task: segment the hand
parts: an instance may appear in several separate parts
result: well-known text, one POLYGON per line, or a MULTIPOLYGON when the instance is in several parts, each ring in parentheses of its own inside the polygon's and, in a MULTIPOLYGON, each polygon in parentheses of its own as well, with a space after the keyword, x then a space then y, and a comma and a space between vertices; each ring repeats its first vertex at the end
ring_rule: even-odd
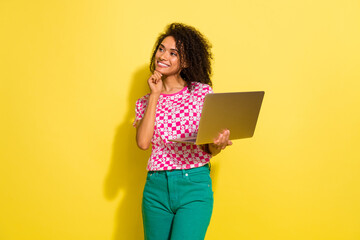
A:
POLYGON ((210 147, 213 147, 218 150, 222 150, 226 148, 228 146, 232 145, 232 141, 230 140, 229 139, 230 135, 230 131, 227 129, 226 129, 219 133, 218 137, 214 139, 214 143, 210 144, 213 145, 210 147))
POLYGON ((162 90, 163 86, 162 78, 162 74, 156 70, 155 70, 153 74, 152 74, 148 80, 148 84, 151 91, 151 93, 158 94, 160 94, 162 90))

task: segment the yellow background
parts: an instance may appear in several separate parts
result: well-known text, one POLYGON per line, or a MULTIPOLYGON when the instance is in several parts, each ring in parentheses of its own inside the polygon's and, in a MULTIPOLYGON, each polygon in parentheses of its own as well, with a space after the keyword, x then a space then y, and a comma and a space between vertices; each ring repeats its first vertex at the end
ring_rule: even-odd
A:
POLYGON ((147 92, 148 62, 155 39, 168 23, 179 21, 195 26, 212 42, 215 60, 213 80, 215 92, 264 90, 266 92, 254 138, 234 141, 234 145, 213 159, 213 173, 215 203, 213 215, 206 239, 287 240, 360 240, 360 96, 360 2, 356 0, 289 1, 285 0, 219 1, 109 1, 19 1, 1 0, 0 5, 0 104, 1 108, 0 177, 0 239, 69 240, 142 239, 140 205, 148 153, 136 148, 134 137, 135 130, 131 125, 134 115, 135 100, 147 92))

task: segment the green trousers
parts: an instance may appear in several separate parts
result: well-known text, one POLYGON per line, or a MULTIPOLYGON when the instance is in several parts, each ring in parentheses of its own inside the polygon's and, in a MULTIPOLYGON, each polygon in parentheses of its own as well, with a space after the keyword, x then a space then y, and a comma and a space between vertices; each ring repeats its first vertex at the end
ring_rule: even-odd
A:
POLYGON ((213 194, 209 166, 206 165, 202 167, 184 170, 156 171, 149 171, 143 193, 142 209, 144 230, 145 240, 203 240, 212 215, 213 203, 213 194))

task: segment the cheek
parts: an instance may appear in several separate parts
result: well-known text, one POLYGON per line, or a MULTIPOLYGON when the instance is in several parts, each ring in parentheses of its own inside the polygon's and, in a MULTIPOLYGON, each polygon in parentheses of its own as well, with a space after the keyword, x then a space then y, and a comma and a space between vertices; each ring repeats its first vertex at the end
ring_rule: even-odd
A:
POLYGON ((172 67, 173 65, 176 69, 180 68, 180 61, 177 59, 172 61, 172 67))

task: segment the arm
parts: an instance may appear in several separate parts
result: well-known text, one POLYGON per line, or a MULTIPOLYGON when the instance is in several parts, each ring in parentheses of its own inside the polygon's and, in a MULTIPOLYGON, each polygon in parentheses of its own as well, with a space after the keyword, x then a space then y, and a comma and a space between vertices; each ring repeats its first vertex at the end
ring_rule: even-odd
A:
POLYGON ((150 94, 146 110, 143 119, 141 119, 137 125, 136 139, 138 147, 143 150, 145 150, 149 148, 152 136, 153 136, 154 131, 155 117, 156 107, 159 96, 159 95, 154 94, 150 94))
POLYGON ((153 75, 148 79, 148 83, 151 91, 148 101, 147 107, 145 111, 144 116, 136 125, 137 132, 136 133, 136 138, 137 144, 140 149, 145 150, 149 148, 150 144, 154 131, 155 119, 156 107, 162 88, 162 79, 161 81, 162 74, 156 71, 155 71, 153 75))

